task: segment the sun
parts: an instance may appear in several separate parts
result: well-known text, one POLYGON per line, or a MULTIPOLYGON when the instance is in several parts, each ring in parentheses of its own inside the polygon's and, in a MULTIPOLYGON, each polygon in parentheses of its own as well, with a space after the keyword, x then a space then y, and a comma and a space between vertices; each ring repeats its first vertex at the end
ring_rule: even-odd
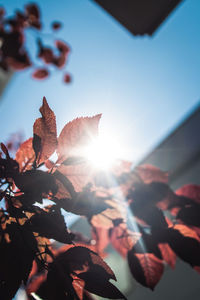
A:
POLYGON ((102 170, 109 170, 115 163, 123 154, 122 148, 116 138, 115 138, 108 134, 104 133, 100 133, 98 137, 92 140, 90 144, 85 147, 84 152, 84 156, 94 168, 102 170))

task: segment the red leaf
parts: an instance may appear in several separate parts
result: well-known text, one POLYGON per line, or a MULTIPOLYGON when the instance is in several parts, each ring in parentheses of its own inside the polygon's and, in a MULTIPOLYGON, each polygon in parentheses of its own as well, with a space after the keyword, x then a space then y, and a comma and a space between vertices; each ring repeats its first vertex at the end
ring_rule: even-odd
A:
POLYGON ((128 263, 132 274, 135 279, 141 284, 153 290, 161 278, 164 270, 164 266, 162 261, 153 254, 151 253, 134 253, 132 250, 128 252, 128 263))
POLYGON ((189 184, 182 186, 182 187, 177 190, 176 189, 176 193, 178 196, 182 196, 187 197, 193 200, 197 203, 200 204, 200 185, 190 184, 189 184))
POLYGON ((56 149, 57 145, 57 138, 56 119, 54 113, 50 108, 47 102, 45 96, 43 99, 43 104, 40 110, 42 117, 37 119, 34 124, 33 129, 34 135, 35 135, 40 138, 41 142, 41 149, 38 154, 37 159, 37 163, 40 164, 49 158, 53 153, 56 149))
POLYGON ((55 66, 59 68, 63 68, 64 67, 68 57, 68 54, 66 53, 61 53, 58 57, 54 57, 54 58, 53 62, 55 66))
POLYGON ((36 69, 32 74, 32 77, 36 79, 40 79, 39 80, 47 78, 49 75, 49 71, 47 69, 43 68, 38 68, 40 69, 36 69))
POLYGON ((161 243, 163 244, 159 244, 158 246, 161 252, 162 257, 165 262, 173 269, 175 268, 176 260, 176 255, 167 243, 161 243))
POLYGON ((76 156, 81 149, 81 147, 83 147, 87 145, 98 133, 98 124, 101 117, 101 114, 100 114, 93 117, 84 117, 78 118, 66 124, 62 130, 58 139, 58 162, 60 163, 70 156, 76 156))
POLYGON ((21 173, 23 171, 29 170, 32 168, 32 164, 33 164, 35 158, 35 154, 33 149, 32 144, 33 139, 31 138, 27 139, 25 142, 20 145, 20 147, 16 153, 16 158, 15 158, 19 165, 21 173))
POLYGON ((161 171, 160 169, 152 165, 146 164, 137 166, 135 170, 143 181, 144 183, 148 184, 152 182, 160 182, 167 183, 168 181, 168 173, 166 172, 161 171))
POLYGON ((41 47, 40 52, 38 56, 42 59, 43 59, 43 60, 46 64, 53 63, 54 59, 54 55, 52 49, 45 47, 41 47))
POLYGON ((66 83, 70 83, 71 81, 71 75, 67 73, 67 74, 64 75, 64 82, 66 83))
POLYGON ((60 52, 64 53, 68 53, 70 50, 69 46, 64 42, 60 40, 58 40, 55 42, 56 46, 60 52))

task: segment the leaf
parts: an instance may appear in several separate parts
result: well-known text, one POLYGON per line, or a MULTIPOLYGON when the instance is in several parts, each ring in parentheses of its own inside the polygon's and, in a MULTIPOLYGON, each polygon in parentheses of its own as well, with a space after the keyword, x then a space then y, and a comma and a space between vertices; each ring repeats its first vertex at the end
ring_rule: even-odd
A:
POLYGON ((70 50, 69 46, 64 42, 60 40, 56 40, 55 43, 56 46, 61 53, 68 53, 70 50))
POLYGON ((83 192, 77 193, 75 197, 72 198, 72 200, 61 199, 56 203, 59 205, 64 209, 67 211, 71 212, 78 215, 82 215, 87 216, 89 220, 93 217, 91 216, 97 215, 103 211, 104 211, 110 207, 110 206, 105 200, 103 197, 97 197, 94 192, 90 192, 90 191, 86 189, 87 190, 83 190, 83 192))
POLYGON ((160 243, 158 246, 161 252, 162 257, 165 262, 173 269, 175 268, 176 260, 176 254, 174 252, 167 243, 160 243))
POLYGON ((46 64, 53 63, 54 59, 54 54, 52 49, 48 47, 43 46, 43 44, 40 38, 39 40, 38 38, 37 42, 39 50, 38 53, 38 57, 42 59, 46 64))
MULTIPOLYGON (((81 160, 79 164, 69 165, 67 165, 67 166, 63 164, 58 167, 57 170, 57 171, 70 181, 73 187, 76 192, 82 192, 85 187, 89 185, 88 184, 92 183, 94 171, 90 164, 86 162, 84 164, 81 160)), ((62 196, 61 194, 59 196, 57 195, 59 198, 67 197, 62 192, 62 196)), ((60 192, 61 193, 61 189, 60 192)))
POLYGON ((93 117, 86 117, 78 118, 66 124, 62 130, 59 136, 58 141, 58 150, 57 148, 58 156, 58 162, 61 163, 69 157, 72 156, 81 155, 77 152, 81 151, 81 147, 87 146, 91 140, 96 136, 97 136, 98 130, 98 124, 101 116, 100 114, 93 117))
POLYGON ((49 75, 49 71, 45 68, 40 68, 36 69, 32 74, 32 77, 35 79, 41 80, 47 78, 49 75))
POLYGON ((193 267, 196 266, 200 266, 200 255, 199 257, 200 249, 200 239, 196 233, 196 232, 184 225, 175 225, 173 228, 169 228, 166 232, 166 242, 168 242, 173 251, 183 260, 188 263, 193 267))
POLYGON ((166 172, 161 171, 160 169, 152 165, 148 164, 143 164, 145 165, 141 165, 137 167, 136 167, 135 171, 140 177, 144 183, 148 184, 152 182, 160 182, 167 183, 168 181, 168 173, 166 172))
POLYGON ((56 21, 54 21, 51 26, 53 30, 57 31, 58 30, 62 27, 62 24, 60 22, 56 21))
POLYGON ((6 155, 6 159, 9 159, 10 158, 7 147, 2 143, 1 144, 1 148, 5 155, 6 155))
POLYGON ((115 286, 102 276, 101 271, 102 271, 100 267, 98 267, 92 272, 84 272, 78 275, 80 279, 84 280, 85 284, 84 288, 90 292, 102 297, 109 299, 126 299, 126 298, 115 286))
POLYGON ((55 178, 58 189, 56 194, 55 197, 59 199, 64 198, 69 198, 76 197, 76 193, 74 187, 68 178, 62 174, 62 173, 57 170, 53 173, 54 178, 55 178))
POLYGON ((88 291, 107 298, 118 299, 126 299, 117 288, 109 282, 109 279, 113 279, 116 280, 115 276, 113 272, 110 268, 101 258, 98 254, 92 251, 85 247, 76 246, 78 247, 72 247, 68 250, 60 255, 55 259, 54 264, 58 264, 62 266, 63 270, 67 270, 68 269, 71 273, 75 271, 77 275, 80 279, 84 280, 84 288, 88 291))
POLYGON ((195 202, 199 204, 200 204, 200 186, 198 185, 192 184, 188 184, 183 186, 177 190, 176 191, 176 195, 181 196, 183 196, 191 199, 195 202))
POLYGON ((79 246, 74 246, 76 247, 71 247, 70 249, 56 257, 55 263, 57 263, 61 264, 64 268, 68 268, 71 274, 71 272, 84 270, 83 267, 85 266, 90 269, 95 269, 97 265, 98 266, 102 268, 101 269, 108 281, 110 279, 116 280, 116 278, 112 270, 111 269, 103 260, 98 254, 91 250, 85 247, 79 246))
POLYGON ((50 193, 50 192, 54 195, 57 191, 57 186, 54 178, 52 174, 47 173, 40 170, 29 170, 25 172, 17 175, 16 177, 15 175, 15 183, 20 190, 25 193, 27 200, 31 202, 29 203, 33 203, 36 201, 41 202, 42 200, 42 196, 44 196, 50 193))
POLYGON ((140 238, 141 237, 141 233, 139 232, 133 232, 126 227, 128 226, 124 223, 123 223, 118 226, 111 229, 111 236, 110 238, 112 246, 120 253, 120 255, 126 258, 128 251, 130 251, 140 238))
POLYGON ((64 218, 61 214, 60 210, 54 205, 48 210, 50 211, 39 211, 41 212, 35 214, 27 221, 30 226, 32 231, 37 233, 41 236, 43 236, 50 239, 54 239, 62 243, 72 244, 72 237, 70 233, 67 230, 64 218))
POLYGON ((104 201, 109 207, 105 210, 96 215, 93 216, 91 220, 91 224, 96 227, 98 227, 100 223, 102 228, 109 229, 114 227, 114 220, 119 219, 123 219, 123 221, 126 220, 126 215, 127 213, 126 208, 126 204, 123 202, 117 201, 114 199, 109 199, 104 201))
POLYGON ((29 170, 32 168, 32 164, 33 164, 35 158, 35 154, 32 145, 33 140, 34 139, 30 138, 23 143, 22 143, 16 153, 16 160, 19 164, 20 169, 21 173, 23 171, 29 170))
MULTIPOLYGON (((42 117, 37 119, 34 124, 33 128, 34 136, 33 141, 33 145, 36 145, 36 140, 37 138, 37 142, 40 137, 41 144, 41 149, 39 149, 40 147, 37 147, 36 155, 37 159, 37 163, 40 164, 46 160, 51 156, 55 150, 57 146, 57 137, 56 120, 55 116, 53 112, 50 108, 47 102, 45 96, 43 99, 43 104, 40 110, 42 117)), ((38 141, 37 144, 38 146, 38 141)))
POLYGON ((6 226, 6 233, 8 236, 9 241, 2 237, 0 244, 0 264, 1 266, 0 271, 0 275, 1 281, 0 290, 1 298, 5 300, 9 300, 13 298, 23 281, 26 283, 27 279, 32 267, 32 263, 34 258, 34 254, 36 253, 37 249, 37 245, 34 237, 32 233, 24 226, 20 226, 12 221, 11 223, 6 226))
POLYGON ((26 5, 25 7, 25 11, 28 18, 29 25, 37 29, 41 29, 40 16, 40 12, 38 6, 35 4, 31 4, 33 3, 26 5))
POLYGON ((70 83, 72 79, 70 74, 66 73, 64 76, 64 82, 66 83, 70 83))
POLYGON ((179 211, 176 217, 178 219, 185 223, 186 225, 190 225, 200 227, 200 206, 198 205, 192 205, 194 206, 190 206, 182 207, 179 211))
POLYGON ((162 261, 158 258, 152 253, 134 253, 132 250, 128 252, 128 257, 127 255, 128 262, 131 272, 133 276, 138 282, 144 286, 154 290, 155 287, 160 280, 164 271, 164 267, 162 261))

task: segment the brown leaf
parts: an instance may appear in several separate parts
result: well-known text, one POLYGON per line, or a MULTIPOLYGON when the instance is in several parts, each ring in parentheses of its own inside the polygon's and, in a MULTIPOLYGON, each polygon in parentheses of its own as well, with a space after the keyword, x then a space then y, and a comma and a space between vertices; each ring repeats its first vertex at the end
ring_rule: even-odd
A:
POLYGON ((93 138, 97 136, 98 132, 98 124, 101 116, 100 114, 93 117, 86 117, 78 118, 66 124, 62 130, 59 136, 58 141, 58 162, 61 163, 70 156, 77 156, 81 150, 81 148, 87 145, 93 138))
POLYGON ((32 168, 32 164, 33 164, 35 158, 35 154, 33 149, 32 144, 33 139, 31 138, 29 138, 29 139, 22 143, 16 153, 16 158, 15 158, 19 165, 21 173, 23 171, 29 170, 32 168))
POLYGON ((37 157, 37 163, 38 165, 48 159, 55 150, 57 146, 57 135, 56 122, 56 118, 53 111, 50 108, 47 102, 45 96, 43 99, 43 104, 40 110, 42 117, 37 119, 34 124, 33 129, 34 135, 33 144, 36 137, 36 136, 40 138, 41 140, 41 149, 38 154, 37 157))
POLYGON ((157 284, 160 280, 164 271, 164 266, 162 260, 158 258, 152 253, 134 253, 132 250, 128 252, 128 263, 132 274, 135 279, 141 284, 153 290, 157 284))
POLYGON ((176 255, 167 243, 162 243, 158 245, 159 249, 160 249, 163 260, 173 269, 175 268, 176 260, 176 255))

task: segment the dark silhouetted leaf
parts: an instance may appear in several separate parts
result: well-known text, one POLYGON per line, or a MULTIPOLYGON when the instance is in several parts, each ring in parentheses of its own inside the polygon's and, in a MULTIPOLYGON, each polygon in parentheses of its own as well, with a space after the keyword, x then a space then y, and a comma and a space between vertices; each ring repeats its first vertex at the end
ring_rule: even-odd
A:
POLYGON ((110 299, 126 299, 126 297, 111 283, 105 278, 102 275, 102 268, 98 266, 97 266, 94 271, 90 272, 84 272, 79 274, 78 276, 83 280, 84 280, 85 284, 84 288, 90 292, 105 298, 110 299))
POLYGON ((26 194, 28 200, 29 199, 31 203, 33 200, 33 204, 36 201, 40 202, 42 197, 46 195, 50 192, 52 192, 52 194, 56 194, 57 190, 57 186, 53 175, 42 171, 40 170, 29 170, 25 172, 16 176, 15 177, 15 182, 18 188, 26 194))
POLYGON ((60 22, 56 21, 55 20, 52 24, 52 29, 55 30, 59 30, 61 28, 62 24, 60 22))
POLYGON ((185 223, 186 225, 190 225, 199 227, 200 225, 200 206, 198 205, 195 205, 191 206, 187 206, 180 209, 176 217, 178 219, 185 223))
POLYGON ((12 299, 22 283, 23 280, 25 284, 26 283, 29 273, 31 270, 35 252, 37 251, 37 247, 35 239, 31 231, 30 231, 24 226, 20 226, 17 224, 12 222, 12 223, 7 225, 6 230, 10 240, 1 238, 0 249, 0 266, 1 264, 0 273, 0 277, 1 281, 0 288, 0 294, 2 299, 7 300, 12 299))
POLYGON ((35 214, 29 219, 28 224, 30 224, 31 228, 33 232, 37 232, 40 236, 43 236, 50 239, 54 239, 62 243, 72 244, 72 238, 71 234, 67 231, 66 226, 64 219, 64 218, 61 214, 59 209, 54 205, 55 206, 52 206, 48 212, 44 211, 42 211, 39 213, 35 214))
POLYGON ((183 260, 188 263, 192 266, 200 266, 200 255, 199 257, 200 249, 200 240, 196 232, 184 225, 176 225, 172 228, 169 228, 166 233, 166 240, 169 244, 173 251, 183 260))

